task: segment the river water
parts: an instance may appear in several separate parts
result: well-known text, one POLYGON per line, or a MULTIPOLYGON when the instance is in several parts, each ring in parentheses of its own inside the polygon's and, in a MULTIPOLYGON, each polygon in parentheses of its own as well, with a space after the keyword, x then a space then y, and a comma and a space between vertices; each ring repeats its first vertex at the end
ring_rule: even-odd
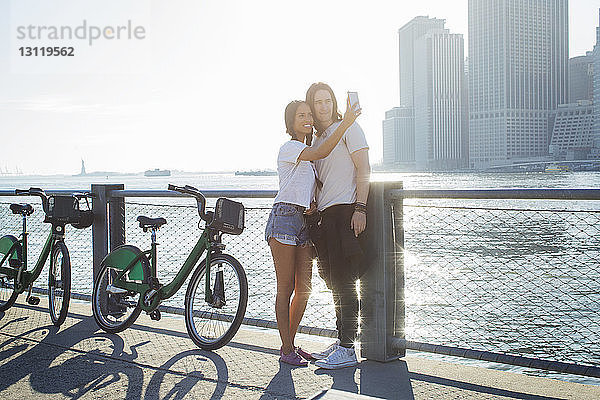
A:
MULTIPOLYGON (((600 231, 600 201, 494 200, 475 201, 457 200, 406 200, 404 206, 406 339, 537 357, 544 359, 600 365, 600 231)), ((166 189, 168 183, 194 186, 202 190, 276 190, 278 184, 276 176, 238 176, 230 174, 175 174, 170 177, 146 177, 140 175, 100 176, 0 176, 0 189, 29 188, 89 190, 91 184, 123 183, 126 189, 166 189)), ((402 181, 405 189, 569 188, 600 188, 600 172, 577 172, 558 174, 536 173, 495 174, 485 173, 373 173, 372 181, 402 181)), ((273 319, 274 278, 269 250, 261 238, 272 198, 261 199, 242 199, 247 208, 246 231, 240 237, 227 237, 228 251, 241 260, 248 274, 250 296, 247 317, 273 319)), ((169 222, 159 233, 159 261, 179 266, 197 238, 197 216, 190 200, 162 198, 128 198, 126 213, 127 242, 146 248, 150 240, 135 224, 136 215, 165 216, 169 222)), ((91 292, 90 229, 79 231, 70 229, 67 240, 73 261, 74 288, 83 293, 91 292)), ((302 325, 335 328, 330 295, 314 269, 313 291, 302 325)), ((45 227, 31 216, 32 252, 43 243, 45 227)), ((0 234, 18 231, 20 222, 7 211, 2 211, 0 234)), ((553 374, 507 366, 494 367, 531 374, 557 376, 553 374)), ((599 385, 599 380, 563 375, 558 378, 599 385)), ((159 269, 159 278, 171 278, 177 267, 159 269)), ((182 307, 184 289, 166 304, 182 307)), ((0 197, 1 208, 14 199, 0 197)))

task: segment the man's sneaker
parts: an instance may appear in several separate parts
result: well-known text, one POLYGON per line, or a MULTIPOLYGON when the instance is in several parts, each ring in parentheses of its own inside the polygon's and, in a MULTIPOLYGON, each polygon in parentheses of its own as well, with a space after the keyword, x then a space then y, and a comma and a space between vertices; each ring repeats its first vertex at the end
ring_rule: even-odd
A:
POLYGON ((357 357, 354 348, 346 348, 339 345, 336 350, 330 354, 327 358, 320 360, 316 361, 315 364, 318 367, 326 369, 336 369, 358 365, 357 357))
POLYGON ((297 354, 295 350, 287 354, 284 354, 283 350, 280 349, 280 361, 294 366, 306 366, 308 365, 307 361, 306 361, 297 354))
POLYGON ((311 355, 314 359, 319 360, 325 359, 327 357, 338 348, 340 344, 340 340, 338 338, 337 340, 321 352, 317 352, 311 353, 311 355))

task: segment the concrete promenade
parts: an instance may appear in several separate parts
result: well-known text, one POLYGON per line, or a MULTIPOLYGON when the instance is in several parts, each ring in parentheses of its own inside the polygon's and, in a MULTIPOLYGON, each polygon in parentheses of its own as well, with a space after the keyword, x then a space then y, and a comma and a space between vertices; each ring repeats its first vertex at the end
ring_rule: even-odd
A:
MULTIPOLYGON (((410 357, 386 364, 364 360, 358 367, 332 371, 319 370, 313 365, 303 368, 294 368, 278 362, 279 339, 276 331, 242 327, 229 345, 214 352, 201 351, 188 339, 183 318, 166 316, 156 323, 143 313, 133 327, 118 335, 106 334, 95 326, 89 303, 72 301, 68 319, 59 330, 50 323, 45 297, 39 306, 24 305, 25 296, 21 294, 15 306, 0 315, 0 399, 46 398, 59 399, 210 399, 285 399, 308 398, 331 399, 364 398, 415 399, 600 399, 600 387, 571 383, 550 379, 410 357)), ((329 341, 302 335, 297 342, 308 350, 319 349, 329 341)))

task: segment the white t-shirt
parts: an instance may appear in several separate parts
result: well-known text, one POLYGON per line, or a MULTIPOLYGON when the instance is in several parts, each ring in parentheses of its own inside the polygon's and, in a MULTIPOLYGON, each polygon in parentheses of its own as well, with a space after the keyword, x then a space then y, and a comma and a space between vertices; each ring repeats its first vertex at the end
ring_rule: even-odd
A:
POLYGON ((309 208, 311 202, 314 197, 315 185, 315 173, 313 165, 310 161, 298 160, 300 154, 308 145, 296 140, 290 140, 282 145, 279 152, 277 162, 277 167, 279 179, 279 191, 273 203, 284 202, 294 204, 309 208))
MULTIPOLYGON (((336 146, 326 158, 318 160, 314 162, 318 176, 323 185, 322 189, 317 194, 317 202, 318 210, 322 211, 328 207, 338 204, 350 204, 356 202, 356 170, 350 155, 355 152, 362 149, 369 148, 362 128, 357 123, 353 123, 346 131, 336 146)), ((338 126, 341 122, 335 122, 318 137, 314 136, 312 146, 319 146, 338 126)))

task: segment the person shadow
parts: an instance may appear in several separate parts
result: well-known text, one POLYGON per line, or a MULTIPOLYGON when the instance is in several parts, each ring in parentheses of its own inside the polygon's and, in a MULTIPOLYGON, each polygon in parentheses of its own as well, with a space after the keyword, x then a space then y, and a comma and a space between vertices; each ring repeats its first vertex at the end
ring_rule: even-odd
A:
MULTIPOLYGON (((314 374, 321 375, 329 375, 333 380, 331 388, 342 392, 346 392, 378 398, 392 398, 402 400, 414 400, 414 394, 412 389, 407 363, 401 360, 385 363, 374 361, 364 360, 359 365, 335 370, 317 369, 314 374)), ((329 389, 324 388, 323 394, 329 389)))
POLYGON ((270 399, 274 396, 279 397, 292 398, 296 398, 296 394, 295 387, 291 371, 296 368, 307 368, 305 367, 299 367, 290 365, 279 361, 280 366, 278 372, 273 377, 263 392, 263 395, 259 398, 262 400, 270 399))

